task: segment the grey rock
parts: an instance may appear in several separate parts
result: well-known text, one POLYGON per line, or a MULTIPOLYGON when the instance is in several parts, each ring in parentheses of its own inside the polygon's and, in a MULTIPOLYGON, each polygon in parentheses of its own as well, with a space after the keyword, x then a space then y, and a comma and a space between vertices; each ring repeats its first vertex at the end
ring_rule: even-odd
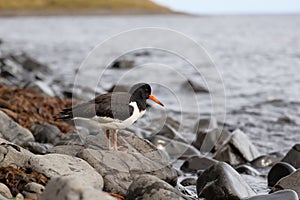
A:
POLYGON ((204 157, 198 156, 194 156, 192 157, 191 157, 184 162, 180 168, 183 171, 189 173, 195 173, 199 170, 205 170, 211 166, 218 163, 218 161, 211 158, 204 157))
POLYGON ((116 199, 112 197, 106 193, 98 189, 93 188, 88 185, 84 184, 73 177, 55 177, 50 180, 46 186, 45 190, 42 195, 40 199, 43 200, 74 200, 78 199, 83 200, 112 200, 116 199))
POLYGON ((15 198, 15 200, 24 200, 24 196, 20 193, 18 193, 15 198))
POLYGON ((233 132, 231 137, 227 144, 224 145, 218 149, 214 157, 217 160, 226 162, 232 164, 232 165, 239 164, 251 161, 256 158, 260 156, 260 154, 256 148, 251 142, 247 136, 240 130, 238 129, 233 132))
POLYGON ((282 178, 291 174, 297 170, 291 165, 287 163, 283 162, 278 162, 280 163, 275 164, 271 169, 268 174, 268 186, 272 187, 282 178))
POLYGON ((55 125, 47 124, 35 124, 30 128, 32 132, 32 133, 34 136, 36 141, 42 143, 49 143, 54 144, 59 141, 61 132, 55 125))
POLYGON ((22 66, 26 71, 31 72, 40 72, 47 73, 51 72, 50 68, 24 53, 21 54, 11 55, 10 54, 10 58, 14 60, 14 61, 22 66))
POLYGON ((11 142, 18 145, 23 145, 30 141, 34 141, 34 138, 32 134, 28 129, 24 128, 17 123, 12 119, 5 114, 4 112, 0 111, 0 133, 2 136, 2 138, 11 142))
POLYGON ((300 186, 299 182, 300 178, 300 169, 297 170, 297 171, 279 180, 272 189, 270 193, 275 192, 279 190, 288 189, 294 190, 300 198, 300 186))
POLYGON ((166 152, 169 156, 171 160, 175 160, 179 158, 182 159, 184 159, 193 156, 200 156, 200 153, 196 148, 189 144, 175 140, 172 140, 168 138, 161 136, 157 135, 152 138, 151 141, 156 147, 166 152))
MULTIPOLYGON (((68 155, 56 154, 39 155, 35 155, 28 151, 20 147, 2 139, 0 139, 0 166, 3 167, 14 165, 22 167, 29 168, 39 173, 43 174, 51 179, 55 177, 60 176, 71 178, 77 182, 78 184, 93 188, 102 190, 103 186, 103 179, 101 175, 85 161, 79 158, 73 157, 68 155)), ((28 195, 28 193, 25 194, 28 195)))
POLYGON ((203 118, 199 120, 199 122, 195 125, 194 129, 197 134, 195 141, 193 143, 194 146, 202 152, 214 152, 226 143, 227 143, 231 136, 231 133, 223 129, 219 129, 218 126, 217 121, 213 118, 203 118))
POLYGON ((239 165, 235 167, 235 169, 238 173, 243 174, 251 175, 252 176, 256 176, 260 175, 260 172, 255 169, 252 167, 248 165, 244 164, 240 165, 239 165))
POLYGON ((260 156, 256 158, 250 162, 251 164, 252 165, 256 167, 263 168, 267 167, 272 166, 277 163, 281 160, 283 156, 276 153, 275 154, 265 155, 260 156))
POLYGON ((209 90, 205 87, 196 81, 192 80, 187 80, 187 82, 185 83, 183 83, 182 88, 186 88, 187 86, 192 87, 192 89, 195 91, 193 92, 200 93, 209 93, 209 90))
POLYGON ((22 166, 26 165, 26 164, 29 159, 35 155, 30 152, 20 147, 1 138, 0 139, 0 166, 2 167, 6 167, 11 165, 22 166))
POLYGON ((23 194, 25 198, 30 198, 35 200, 40 199, 41 194, 44 192, 45 188, 43 185, 33 182, 31 182, 27 184, 24 187, 24 191, 21 193, 23 194))
POLYGON ((111 66, 111 68, 118 69, 126 69, 133 68, 134 66, 134 61, 132 60, 118 60, 114 62, 111 66))
POLYGON ((48 150, 47 153, 64 154, 72 156, 75 156, 85 148, 84 146, 80 145, 60 145, 56 146, 48 150))
POLYGON ((298 196, 296 192, 292 190, 281 190, 283 191, 279 191, 272 194, 263 195, 259 195, 243 199, 244 200, 299 200, 298 196))
POLYGON ((46 144, 35 142, 27 142, 25 146, 24 144, 24 147, 33 153, 38 154, 45 154, 49 151, 47 150, 53 147, 53 145, 51 144, 46 144))
POLYGON ((161 200, 168 200, 172 199, 183 200, 183 199, 180 194, 177 190, 167 183, 154 176, 148 175, 142 175, 138 177, 137 177, 130 186, 128 190, 128 194, 126 195, 126 199, 131 200, 141 199, 146 200, 160 199, 161 200))
POLYGON ((196 185, 197 181, 195 178, 186 178, 179 183, 183 186, 185 186, 196 185))
POLYGON ((47 96, 54 97, 55 95, 55 93, 51 87, 46 83, 42 81, 37 80, 37 81, 32 82, 28 84, 27 83, 25 87, 24 85, 24 88, 33 90, 34 91, 42 95, 47 96))
POLYGON ((57 176, 67 176, 74 177, 79 183, 89 185, 99 189, 103 189, 103 180, 100 174, 99 174, 85 161, 79 158, 74 157, 66 155, 58 154, 48 154, 46 155, 37 155, 30 157, 27 163, 26 167, 33 169, 37 172, 42 173, 46 176, 51 178, 57 176))
POLYGON ((0 195, 1 195, 6 198, 12 198, 12 195, 9 188, 4 184, 2 183, 0 183, 0 195))
POLYGON ((208 200, 216 200, 235 199, 239 199, 244 198, 255 195, 255 193, 240 175, 228 164, 223 162, 219 162, 218 164, 212 166, 208 169, 203 172, 198 178, 197 183, 197 191, 198 197, 202 197, 208 200))
POLYGON ((78 156, 85 160, 99 172, 103 177, 105 185, 104 184, 105 191, 116 193, 123 195, 125 195, 128 189, 134 178, 138 177, 142 174, 148 173, 156 176, 163 180, 176 185, 177 175, 175 170, 168 166, 168 163, 164 163, 160 160, 158 155, 153 154, 146 157, 145 154, 135 153, 116 152, 99 150, 88 149, 84 149, 78 156))
POLYGON ((300 168, 300 144, 297 144, 292 147, 292 148, 286 155, 282 160, 282 162, 285 162, 290 164, 296 168, 296 169, 300 168))
POLYGON ((25 198, 39 199, 42 193, 44 192, 45 188, 43 185, 33 182, 31 182, 29 183, 24 186, 24 191, 22 192, 25 198))
POLYGON ((0 200, 9 200, 9 199, 0 194, 0 200))

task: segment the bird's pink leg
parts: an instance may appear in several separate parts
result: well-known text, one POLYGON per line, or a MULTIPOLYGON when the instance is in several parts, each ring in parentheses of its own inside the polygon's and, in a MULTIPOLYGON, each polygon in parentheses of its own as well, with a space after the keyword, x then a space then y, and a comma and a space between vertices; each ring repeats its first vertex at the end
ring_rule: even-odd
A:
POLYGON ((106 136, 107 140, 108 150, 111 150, 110 139, 110 132, 107 128, 106 132, 106 136))
POLYGON ((117 136, 118 130, 115 130, 113 136, 114 152, 115 151, 119 150, 118 149, 117 142, 117 136))
MULTIPOLYGON (((114 143, 113 149, 114 151, 118 151, 120 149, 124 147, 122 146, 117 146, 117 138, 118 130, 115 130, 113 137, 113 145, 114 143)), ((127 153, 127 150, 123 151, 127 153)))

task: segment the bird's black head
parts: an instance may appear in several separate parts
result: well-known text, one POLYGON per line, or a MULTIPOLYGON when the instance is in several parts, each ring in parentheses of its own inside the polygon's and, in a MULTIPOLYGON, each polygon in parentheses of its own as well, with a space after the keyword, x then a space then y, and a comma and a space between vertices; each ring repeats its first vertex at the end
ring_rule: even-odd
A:
POLYGON ((151 88, 149 84, 145 83, 139 83, 132 86, 129 92, 131 95, 131 100, 134 101, 141 101, 146 104, 146 100, 149 99, 153 101, 162 106, 163 106, 163 104, 151 94, 151 88))

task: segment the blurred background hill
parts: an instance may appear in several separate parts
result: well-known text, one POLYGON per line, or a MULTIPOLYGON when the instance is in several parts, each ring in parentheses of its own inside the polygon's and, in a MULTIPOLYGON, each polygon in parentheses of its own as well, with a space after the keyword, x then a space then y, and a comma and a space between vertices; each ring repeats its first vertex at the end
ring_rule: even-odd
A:
POLYGON ((76 14, 76 12, 83 14, 82 12, 86 12, 86 14, 92 13, 99 14, 110 14, 108 13, 116 14, 121 13, 134 14, 145 13, 149 14, 168 13, 173 13, 169 8, 160 5, 149 0, 90 0, 8 0, 0 0, 0 14, 26 14, 39 14, 43 15, 64 13, 69 14, 70 12, 76 14))

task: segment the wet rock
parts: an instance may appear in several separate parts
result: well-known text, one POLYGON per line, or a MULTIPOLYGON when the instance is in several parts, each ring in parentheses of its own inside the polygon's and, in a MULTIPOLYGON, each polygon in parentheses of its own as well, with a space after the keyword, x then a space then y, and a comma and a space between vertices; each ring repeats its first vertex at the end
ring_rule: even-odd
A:
POLYGON ((182 88, 191 87, 193 87, 191 88, 195 91, 193 92, 200 93, 209 93, 209 90, 198 82, 193 80, 187 80, 187 82, 182 85, 182 88))
POLYGON ((255 195, 255 193, 240 175, 228 164, 223 162, 219 162, 218 164, 212 166, 208 169, 203 172, 198 178, 197 183, 197 191, 198 197, 202 197, 208 200, 214 200, 218 199, 222 200, 229 199, 239 199, 244 198, 255 195))
POLYGON ((214 118, 201 118, 196 124, 194 128, 194 132, 198 133, 197 134, 195 141, 193 143, 194 146, 202 152, 207 152, 214 151, 220 146, 221 146, 224 141, 227 141, 227 138, 231 135, 228 131, 218 129, 218 125, 216 119, 214 118))
POLYGON ((25 144, 30 141, 34 141, 34 138, 32 134, 28 129, 24 128, 17 123, 5 114, 4 112, 0 111, 0 136, 6 140, 7 140, 21 146, 25 144))
POLYGON ((28 144, 27 142, 25 146, 24 144, 24 147, 33 153, 38 154, 45 154, 49 151, 48 150, 52 148, 54 146, 51 144, 46 144, 35 142, 28 142, 28 144))
POLYGON ((267 167, 272 166, 277 163, 281 160, 283 156, 279 154, 275 153, 276 154, 264 155, 260 156, 256 158, 250 162, 253 166, 261 168, 263 168, 267 167))
POLYGON ((217 151, 214 157, 217 160, 226 162, 232 164, 232 165, 239 164, 251 161, 256 158, 260 156, 260 154, 256 148, 251 142, 248 138, 245 133, 244 133, 240 130, 235 130, 232 134, 232 135, 228 143, 219 149, 217 151))
POLYGON ((1 67, 0 73, 1 77, 8 78, 8 79, 12 78, 20 80, 22 76, 23 73, 22 66, 11 59, 7 58, 2 58, 1 61, 0 65, 1 67))
POLYGON ((16 55, 10 55, 10 58, 22 66, 26 71, 31 72, 37 72, 49 73, 51 71, 49 67, 43 64, 31 57, 24 53, 16 55))
POLYGON ((190 173, 195 173, 199 170, 205 170, 211 166, 217 164, 218 162, 219 161, 210 158, 197 156, 193 156, 185 161, 180 168, 183 172, 190 173))
POLYGON ((5 184, 1 183, 0 184, 0 195, 1 195, 6 198, 12 198, 13 197, 9 189, 5 184))
POLYGON ((113 200, 114 198, 98 189, 96 189, 84 183, 77 180, 76 178, 72 177, 53 177, 46 186, 45 190, 42 195, 40 199, 43 200, 72 200, 76 199, 85 200, 113 200))
POLYGON ((60 139, 61 131, 55 125, 47 124, 49 123, 44 124, 40 124, 36 123, 31 128, 32 133, 34 136, 36 141, 42 143, 47 143, 56 144, 59 140, 60 139))
POLYGON ((179 158, 182 159, 184 159, 193 156, 199 156, 200 154, 200 152, 194 147, 193 146, 186 143, 170 139, 162 136, 156 135, 151 140, 151 141, 157 148, 162 150, 166 152, 169 156, 171 160, 175 160, 179 158))
POLYGON ((292 148, 286 155, 282 160, 282 162, 285 162, 290 164, 296 168, 296 169, 300 168, 300 144, 297 144, 292 147, 292 148))
POLYGON ((41 194, 44 192, 45 188, 43 185, 33 182, 26 184, 24 188, 24 191, 21 193, 23 194, 25 198, 37 200, 38 199, 40 199, 41 194))
POLYGON ((272 194, 263 195, 259 195, 243 199, 244 200, 299 200, 298 196, 296 192, 292 190, 281 190, 283 191, 279 191, 272 194))
POLYGON ((272 189, 270 193, 277 192, 275 191, 286 189, 290 189, 295 191, 300 198, 300 186, 299 182, 300 178, 300 169, 297 170, 297 171, 279 180, 272 189))
POLYGON ((130 186, 128 190, 128 194, 126 195, 126 199, 131 200, 141 199, 146 200, 151 200, 156 199, 167 200, 172 199, 183 200, 183 199, 180 194, 177 190, 167 183, 154 176, 148 175, 140 175, 142 176, 137 177, 130 186))
POLYGON ((297 170, 291 165, 287 163, 283 162, 278 162, 280 163, 275 164, 271 169, 268 174, 268 186, 272 187, 282 178, 291 174, 297 170))
POLYGON ((177 140, 177 141, 186 143, 186 140, 180 136, 180 135, 171 125, 167 124, 165 124, 162 128, 156 135, 160 135, 161 136, 166 137, 172 140, 177 140))
POLYGON ((187 178, 183 180, 179 183, 184 186, 196 185, 197 180, 194 178, 187 178))
POLYGON ((111 66, 111 68, 118 69, 126 69, 133 68, 134 66, 134 61, 132 60, 116 60, 111 66))
POLYGON ((66 155, 58 154, 48 154, 46 155, 37 155, 30 157, 27 163, 26 167, 30 168, 40 173, 42 173, 51 178, 57 176, 67 176, 74 177, 74 179, 77 179, 78 183, 89 185, 99 189, 103 189, 103 180, 101 176, 85 161, 79 158, 74 157, 66 155))
POLYGON ((256 176, 261 175, 259 174, 261 173, 252 167, 248 165, 244 164, 238 166, 236 166, 235 169, 238 173, 243 174, 251 175, 252 176, 256 176))
MULTIPOLYGON (((137 52, 133 54, 137 57, 145 56, 149 56, 152 54, 148 51, 140 51, 142 52, 137 52)), ((0 42, 0 44, 1 44, 1 43, 0 42)))
POLYGON ((49 85, 42 81, 33 81, 35 82, 30 82, 30 83, 25 85, 23 88, 25 89, 29 89, 34 91, 40 94, 41 95, 46 96, 53 97, 55 96, 55 92, 53 90, 49 85))

